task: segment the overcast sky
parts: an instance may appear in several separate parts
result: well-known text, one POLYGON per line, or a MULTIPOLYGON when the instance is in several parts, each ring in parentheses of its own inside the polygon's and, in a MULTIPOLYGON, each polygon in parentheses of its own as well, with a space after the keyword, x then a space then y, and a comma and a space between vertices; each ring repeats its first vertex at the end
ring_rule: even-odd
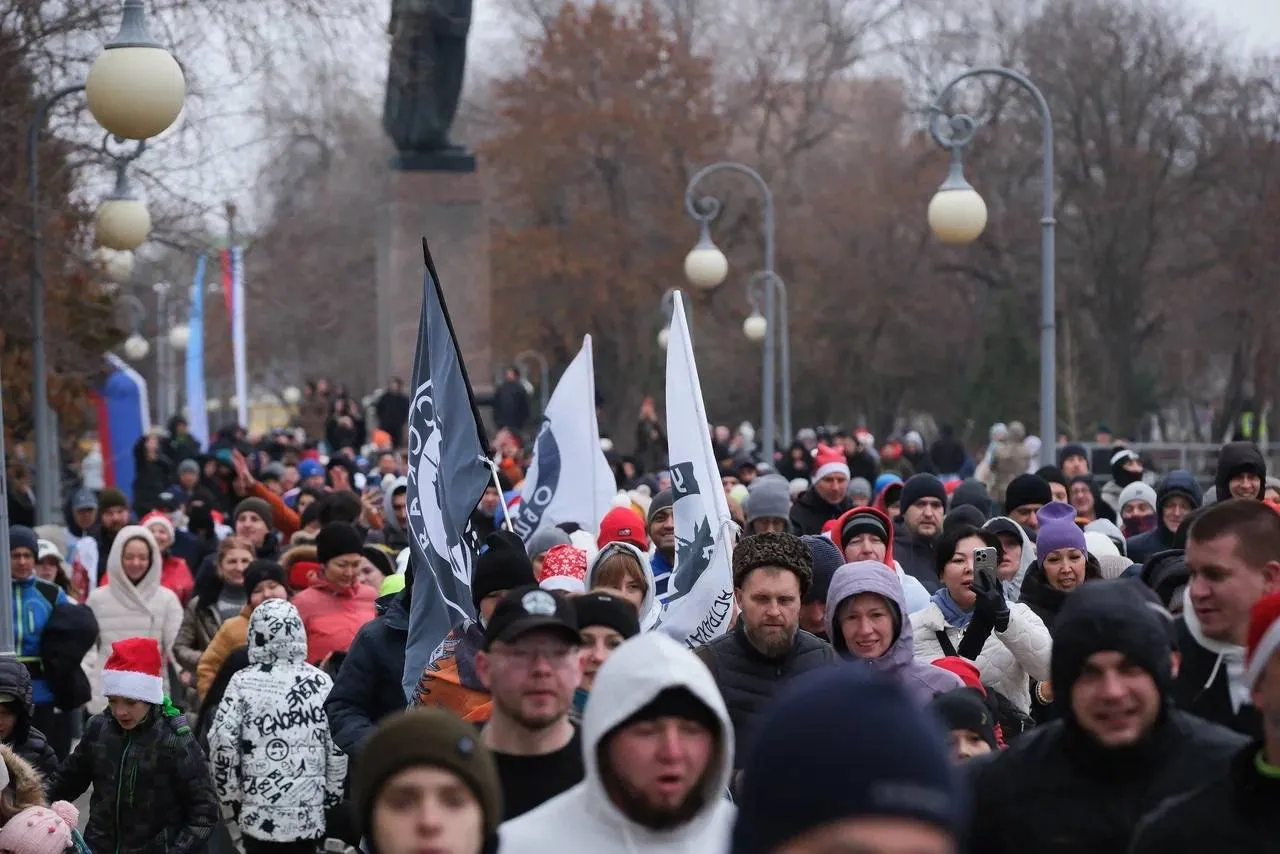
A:
MULTIPOLYGON (((182 163, 176 170, 187 174, 177 181, 186 196, 203 200, 220 210, 222 198, 236 198, 249 220, 254 218, 253 178, 264 151, 254 140, 255 132, 251 123, 234 123, 228 130, 226 151, 196 163, 182 163)), ((1219 25, 1229 45, 1238 50, 1237 58, 1242 59, 1255 52, 1280 50, 1280 0, 1182 0, 1193 14, 1204 15, 1219 25)), ((518 47, 503 20, 503 9, 510 0, 476 0, 476 16, 471 35, 470 51, 472 63, 483 62, 492 68, 496 57, 509 57, 518 63, 518 47)), ((224 104, 224 98, 241 102, 248 92, 211 92, 213 99, 224 104)), ((374 78, 385 74, 385 59, 371 57, 369 63, 374 78)), ((379 0, 372 6, 371 13, 385 16, 389 12, 390 0, 379 0)), ((218 74, 208 75, 216 81, 218 74)))

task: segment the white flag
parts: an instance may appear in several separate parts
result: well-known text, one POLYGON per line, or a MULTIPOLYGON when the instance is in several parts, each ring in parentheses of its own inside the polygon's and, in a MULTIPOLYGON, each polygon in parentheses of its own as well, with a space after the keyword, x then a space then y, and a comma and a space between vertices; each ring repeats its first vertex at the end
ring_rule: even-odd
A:
POLYGON ((666 371, 666 411, 676 539, 676 564, 668 587, 670 595, 659 628, 673 638, 692 647, 703 645, 725 632, 729 625, 733 596, 731 557, 734 528, 711 443, 703 399, 681 295, 677 292, 669 331, 666 371))
POLYGON ((579 352, 561 377, 547 405, 535 444, 531 465, 527 471, 520 501, 512 519, 514 532, 526 541, 538 530, 569 521, 597 534, 601 518, 611 509, 616 489, 615 480, 600 444, 596 408, 591 337, 587 335, 579 352))

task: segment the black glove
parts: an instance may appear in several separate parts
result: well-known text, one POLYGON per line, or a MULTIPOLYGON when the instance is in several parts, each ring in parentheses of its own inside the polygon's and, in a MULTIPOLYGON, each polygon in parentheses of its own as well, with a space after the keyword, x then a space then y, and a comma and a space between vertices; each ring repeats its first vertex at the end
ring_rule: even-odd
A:
POLYGON ((1008 628, 1010 617, 1010 609, 1004 597, 1002 585, 997 580, 993 582, 986 573, 976 572, 971 588, 976 596, 974 611, 974 618, 992 626, 998 632, 1003 632, 1008 628))

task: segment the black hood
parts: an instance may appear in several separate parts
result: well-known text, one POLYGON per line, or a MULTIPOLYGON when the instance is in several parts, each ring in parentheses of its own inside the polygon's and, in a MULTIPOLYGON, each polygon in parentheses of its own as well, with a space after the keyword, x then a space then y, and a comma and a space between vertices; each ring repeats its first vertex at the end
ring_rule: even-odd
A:
POLYGON ((1067 596, 1054 626, 1051 672, 1056 711, 1068 725, 1074 729, 1074 719, 1070 700, 1072 687, 1079 678, 1087 659, 1096 652, 1117 651, 1152 675, 1167 708, 1173 681, 1167 628, 1149 604, 1125 583, 1117 581, 1097 581, 1085 584, 1067 596))
POLYGON ((1229 482, 1233 476, 1245 472, 1252 471, 1264 482, 1260 489, 1265 493, 1266 464, 1262 454, 1253 442, 1239 441, 1224 444, 1219 453, 1215 481, 1216 501, 1224 501, 1230 498, 1229 482))
POLYGON ((0 693, 14 696, 17 700, 14 704, 17 715, 14 731, 7 741, 10 745, 20 745, 28 739, 31 722, 31 716, 34 710, 32 704, 32 678, 26 666, 14 657, 4 656, 0 658, 0 693))

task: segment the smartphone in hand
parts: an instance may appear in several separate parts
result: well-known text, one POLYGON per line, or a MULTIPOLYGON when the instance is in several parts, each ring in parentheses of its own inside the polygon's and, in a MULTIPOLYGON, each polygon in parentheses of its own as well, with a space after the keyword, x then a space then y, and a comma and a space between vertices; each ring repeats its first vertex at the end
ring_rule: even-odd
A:
POLYGON ((998 559, 997 550, 993 547, 983 547, 974 551, 974 569, 975 577, 982 576, 985 582, 992 589, 996 588, 999 583, 997 571, 998 559))

